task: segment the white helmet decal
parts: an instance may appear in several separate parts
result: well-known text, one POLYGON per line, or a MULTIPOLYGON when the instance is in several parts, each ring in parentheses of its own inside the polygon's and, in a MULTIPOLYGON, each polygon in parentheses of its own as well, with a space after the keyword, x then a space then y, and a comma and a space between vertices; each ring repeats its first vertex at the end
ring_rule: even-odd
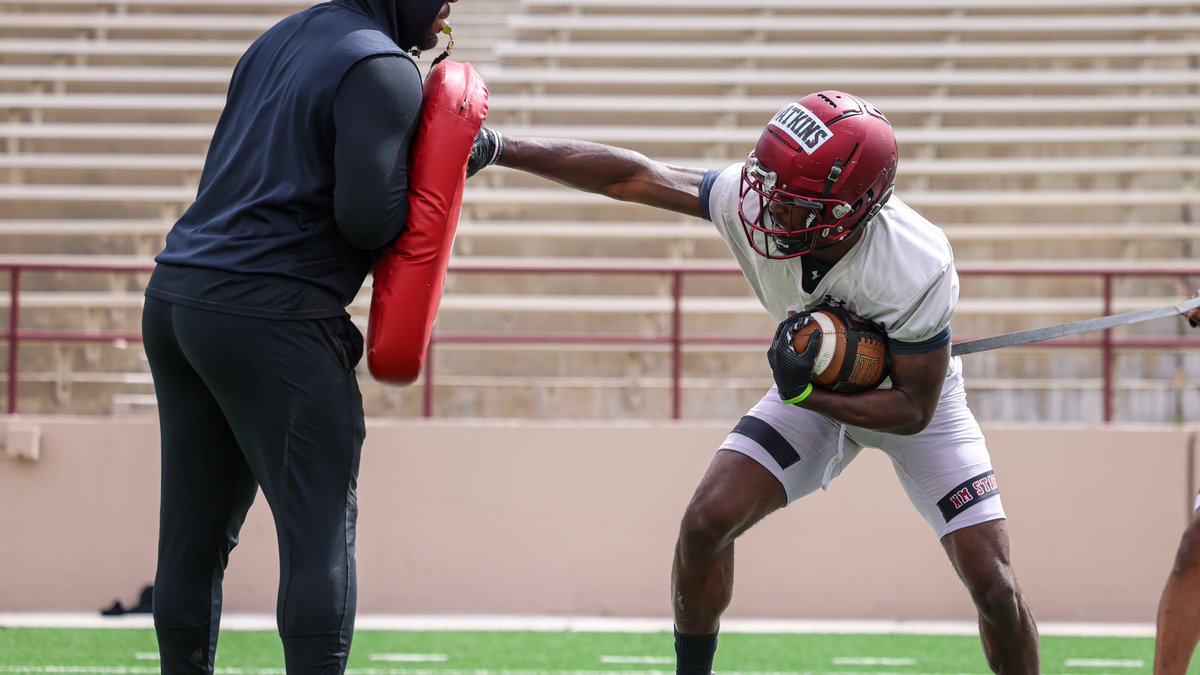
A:
POLYGON ((811 154, 832 137, 832 132, 817 116, 808 109, 793 101, 778 112, 770 121, 769 126, 776 128, 789 136, 806 154, 811 154))

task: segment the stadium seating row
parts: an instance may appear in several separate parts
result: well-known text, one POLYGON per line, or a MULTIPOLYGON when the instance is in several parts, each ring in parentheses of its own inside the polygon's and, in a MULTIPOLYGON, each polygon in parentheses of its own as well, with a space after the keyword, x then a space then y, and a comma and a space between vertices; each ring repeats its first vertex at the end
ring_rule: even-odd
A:
MULTIPOLYGON (((895 122, 902 145, 900 196, 946 226, 962 265, 1175 269, 1186 266, 1200 242, 1196 121, 1200 16, 1191 0, 849 0, 830 5, 764 0, 749 6, 738 0, 475 0, 455 6, 456 57, 478 64, 491 90, 491 123, 511 134, 568 136, 625 145, 681 165, 719 167, 742 159, 767 116, 804 90, 829 87, 852 89, 879 104, 895 122)), ((0 251, 52 260, 56 255, 145 263, 191 198, 233 63, 249 41, 279 17, 311 3, 290 0, 0 0, 0 210, 0 251)), ((470 183, 456 252, 457 266, 591 264, 602 257, 618 265, 730 264, 723 241, 704 223, 573 192, 514 172, 490 169, 470 183)), ((662 416, 668 409, 670 346, 650 341, 635 345, 489 345, 446 343, 436 346, 434 405, 443 414, 583 416, 662 416)), ((671 322, 671 288, 665 275, 505 274, 453 272, 438 330, 514 333, 565 330, 580 338, 621 329, 643 337, 663 334, 671 322)), ((734 415, 758 398, 764 383, 760 346, 751 338, 771 328, 735 274, 686 281, 684 329, 699 335, 741 331, 747 344, 688 346, 685 396, 691 416, 734 415)), ((984 419, 1096 419, 1101 367, 1096 351, 1030 351, 980 356, 969 362, 975 407, 984 419)), ((139 349, 124 345, 23 343, 22 409, 90 412, 145 411, 151 389, 139 349)), ((964 277, 959 335, 983 335, 1100 312, 1098 280, 1000 277, 964 277)), ((23 275, 23 330, 62 328, 137 330, 139 275, 77 275, 43 272, 23 275)), ((1194 355, 1134 351, 1118 360, 1120 410, 1125 419, 1158 419, 1163 397, 1195 395, 1171 381, 1200 374, 1194 355)), ((1116 310, 1156 305, 1200 281, 1182 275, 1116 282, 1116 310)), ((423 392, 366 385, 371 414, 421 414, 423 392)), ((1149 337, 1174 336, 1177 326, 1145 326, 1149 337)), ((362 321, 365 295, 351 308, 362 321)))

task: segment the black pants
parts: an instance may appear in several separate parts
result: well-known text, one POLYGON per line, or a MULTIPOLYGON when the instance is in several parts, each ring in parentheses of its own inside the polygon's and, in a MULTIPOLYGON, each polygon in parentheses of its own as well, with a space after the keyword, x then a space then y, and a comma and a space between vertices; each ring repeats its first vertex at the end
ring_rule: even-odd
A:
POLYGON ((365 430, 362 402, 353 367, 362 355, 362 336, 348 318, 278 321, 201 310, 147 298, 143 316, 143 336, 156 390, 161 429, 162 468, 158 560, 155 584, 154 617, 164 675, 213 672, 222 600, 221 585, 225 568, 248 510, 260 485, 272 513, 277 533, 280 561, 277 620, 289 675, 344 672, 352 635, 356 594, 355 562, 356 482, 365 430))

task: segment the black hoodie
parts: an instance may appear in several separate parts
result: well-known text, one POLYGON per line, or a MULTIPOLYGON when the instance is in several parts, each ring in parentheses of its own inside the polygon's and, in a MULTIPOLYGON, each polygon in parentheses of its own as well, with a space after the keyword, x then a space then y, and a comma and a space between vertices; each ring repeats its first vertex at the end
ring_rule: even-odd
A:
POLYGON ((330 4, 338 5, 361 12, 370 18, 380 26, 385 34, 406 51, 411 50, 427 32, 443 6, 443 0, 331 0, 330 4))
POLYGON ((196 199, 171 230, 146 295, 178 303, 246 315, 298 319, 344 315, 373 262, 374 250, 401 232, 407 213, 407 152, 420 110, 421 74, 406 53, 426 35, 442 7, 443 0, 331 0, 283 19, 252 44, 234 70, 226 103, 209 148, 196 199))

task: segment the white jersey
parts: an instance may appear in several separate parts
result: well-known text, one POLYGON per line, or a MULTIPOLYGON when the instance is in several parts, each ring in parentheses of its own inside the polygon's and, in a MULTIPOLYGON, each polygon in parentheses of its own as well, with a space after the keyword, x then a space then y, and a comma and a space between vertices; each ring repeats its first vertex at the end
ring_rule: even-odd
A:
MULTIPOLYGON (((837 304, 880 326, 894 342, 921 343, 941 336, 948 329, 960 291, 951 248, 944 233, 893 195, 863 231, 854 247, 827 272, 810 294, 801 284, 802 258, 766 259, 751 248, 738 213, 742 170, 740 163, 723 170, 712 183, 708 195, 708 214, 729 246, 745 276, 764 307, 778 323, 793 312, 807 310, 822 304, 837 304)), ((755 193, 749 193, 746 206, 747 215, 754 216, 759 206, 755 193)))
MULTIPOLYGON (((910 500, 939 539, 956 530, 1005 517, 984 437, 967 405, 959 358, 951 359, 933 417, 920 433, 904 436, 847 425, 800 406, 784 404, 774 386, 742 419, 720 447, 753 458, 781 482, 789 503, 828 486, 865 447, 877 448, 888 454, 910 500)), ((889 352, 918 353, 942 348, 950 342, 949 326, 960 291, 951 248, 944 233, 893 195, 866 227, 848 253, 822 275, 811 293, 804 291, 802 258, 768 259, 752 250, 738 213, 742 164, 705 177, 702 193, 709 218, 715 223, 764 307, 779 322, 795 311, 808 310, 822 304, 837 304, 881 326, 889 336, 889 352)), ((758 216, 759 198, 752 192, 744 209, 749 217, 758 216)))

